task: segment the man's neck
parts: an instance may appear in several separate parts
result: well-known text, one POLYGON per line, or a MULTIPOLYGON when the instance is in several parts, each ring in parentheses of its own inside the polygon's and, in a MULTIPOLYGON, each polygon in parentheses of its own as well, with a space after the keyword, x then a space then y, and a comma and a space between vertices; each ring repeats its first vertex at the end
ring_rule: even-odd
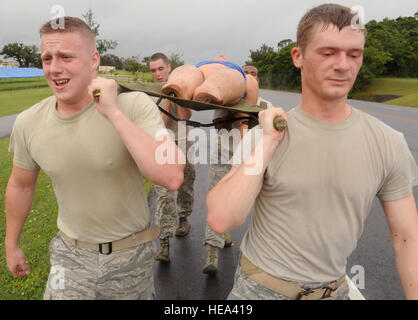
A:
POLYGON ((56 109, 59 114, 63 116, 70 116, 79 112, 84 109, 87 105, 91 103, 93 100, 90 96, 86 96, 85 98, 80 101, 76 103, 68 103, 61 101, 57 100, 56 109))
POLYGON ((329 100, 323 99, 320 97, 306 94, 302 93, 302 97, 300 107, 303 111, 307 113, 313 117, 319 120, 331 122, 338 122, 346 120, 350 116, 352 109, 347 103, 347 97, 339 98, 341 99, 329 100))

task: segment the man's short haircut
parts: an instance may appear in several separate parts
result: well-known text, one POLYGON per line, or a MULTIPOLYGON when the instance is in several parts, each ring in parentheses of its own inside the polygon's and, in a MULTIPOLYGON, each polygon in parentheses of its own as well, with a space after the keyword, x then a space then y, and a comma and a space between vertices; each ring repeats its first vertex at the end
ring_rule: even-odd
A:
MULTIPOLYGON (((297 46, 304 52, 306 48, 312 29, 317 25, 323 24, 321 30, 324 31, 328 28, 330 24, 335 25, 340 31, 344 28, 351 25, 354 17, 356 16, 356 13, 352 13, 350 8, 341 5, 335 4, 324 4, 313 8, 306 13, 302 18, 299 23, 297 33, 297 46)), ((365 28, 363 31, 365 32, 365 28)))
POLYGON ((257 66, 256 68, 254 65, 246 64, 247 65, 243 65, 242 68, 243 69, 247 67, 252 67, 253 68, 258 72, 257 66))
POLYGON ((43 24, 40 29, 39 33, 41 37, 47 34, 58 33, 78 32, 86 36, 91 42, 94 48, 96 48, 96 41, 94 32, 91 29, 84 21, 80 19, 75 17, 66 16, 62 18, 64 19, 63 29, 56 26, 56 20, 51 20, 43 24))
POLYGON ((162 59, 164 63, 168 65, 169 63, 168 57, 163 53, 158 52, 156 53, 155 53, 150 57, 149 61, 152 62, 150 61, 155 61, 161 59, 162 59))

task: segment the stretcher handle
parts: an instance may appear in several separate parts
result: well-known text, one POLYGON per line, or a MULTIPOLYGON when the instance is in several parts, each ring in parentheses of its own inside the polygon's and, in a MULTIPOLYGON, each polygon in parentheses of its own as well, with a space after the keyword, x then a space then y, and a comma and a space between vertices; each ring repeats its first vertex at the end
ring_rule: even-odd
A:
POLYGON ((274 128, 279 131, 283 131, 287 126, 287 123, 285 119, 281 117, 276 117, 273 121, 274 128))

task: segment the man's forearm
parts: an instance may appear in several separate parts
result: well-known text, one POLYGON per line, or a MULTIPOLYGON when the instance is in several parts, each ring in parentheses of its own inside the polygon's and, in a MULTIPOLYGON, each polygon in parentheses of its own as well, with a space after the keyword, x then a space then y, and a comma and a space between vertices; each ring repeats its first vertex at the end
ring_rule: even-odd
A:
POLYGON ((418 300, 418 239, 414 238, 410 238, 403 241, 397 245, 395 245, 395 251, 396 261, 398 272, 405 295, 407 299, 411 299, 418 300))
POLYGON ((177 105, 176 104, 178 117, 181 120, 189 120, 191 117, 192 113, 190 109, 181 107, 177 105))
MULTIPOLYGON (((162 107, 166 112, 170 112, 170 104, 171 102, 169 100, 165 99, 164 102, 163 107, 162 107)), ((161 116, 165 126, 167 127, 169 118, 165 113, 161 112, 161 116)))
POLYGON ((35 188, 30 188, 22 189, 12 186, 9 184, 6 190, 6 237, 5 242, 6 248, 14 249, 14 248, 18 247, 18 241, 22 232, 24 224, 26 220, 30 210, 32 203, 35 188))
POLYGON ((209 193, 207 197, 208 217, 208 224, 216 233, 223 233, 244 223, 261 189, 264 173, 267 166, 279 143, 263 137, 249 158, 231 175, 220 181, 209 193))

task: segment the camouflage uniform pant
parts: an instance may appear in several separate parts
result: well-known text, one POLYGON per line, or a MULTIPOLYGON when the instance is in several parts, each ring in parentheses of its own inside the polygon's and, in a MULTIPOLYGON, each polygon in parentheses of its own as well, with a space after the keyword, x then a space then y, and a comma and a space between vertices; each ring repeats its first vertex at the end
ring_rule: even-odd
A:
POLYGON ((154 187, 157 194, 156 219, 156 224, 160 224, 160 233, 159 238, 162 239, 168 237, 173 237, 177 224, 177 216, 180 218, 186 218, 192 214, 194 198, 194 190, 195 170, 193 165, 186 161, 184 172, 184 180, 177 192, 177 209, 176 211, 175 196, 175 192, 160 186, 156 185, 154 187))
POLYGON ((109 255, 104 255, 92 250, 79 247, 64 239, 58 234, 50 243, 50 254, 51 270, 44 295, 44 300, 108 300, 112 299, 119 300, 150 300, 155 298, 155 292, 152 268, 153 260, 156 250, 156 242, 149 242, 136 247, 114 252, 109 255))
MULTIPOLYGON (((239 263, 235 274, 234 283, 233 287, 227 299, 230 300, 293 300, 289 298, 264 287, 260 285, 256 282, 246 276, 246 275, 242 270, 239 263)), ((346 283, 338 292, 336 296, 324 299, 322 300, 349 300, 348 293, 349 295, 349 288, 346 283)), ((326 282, 322 283, 313 283, 297 282, 291 281, 292 284, 296 285, 305 289, 311 288, 313 289, 321 287, 327 284, 326 282)))
MULTIPOLYGON (((229 150, 222 149, 218 147, 218 155, 211 155, 211 163, 209 167, 208 176, 208 192, 230 171, 231 167, 229 160, 233 154, 233 150, 229 150)), ((224 234, 219 234, 214 232, 206 222, 205 239, 204 243, 220 248, 223 248, 225 244, 224 234)))

